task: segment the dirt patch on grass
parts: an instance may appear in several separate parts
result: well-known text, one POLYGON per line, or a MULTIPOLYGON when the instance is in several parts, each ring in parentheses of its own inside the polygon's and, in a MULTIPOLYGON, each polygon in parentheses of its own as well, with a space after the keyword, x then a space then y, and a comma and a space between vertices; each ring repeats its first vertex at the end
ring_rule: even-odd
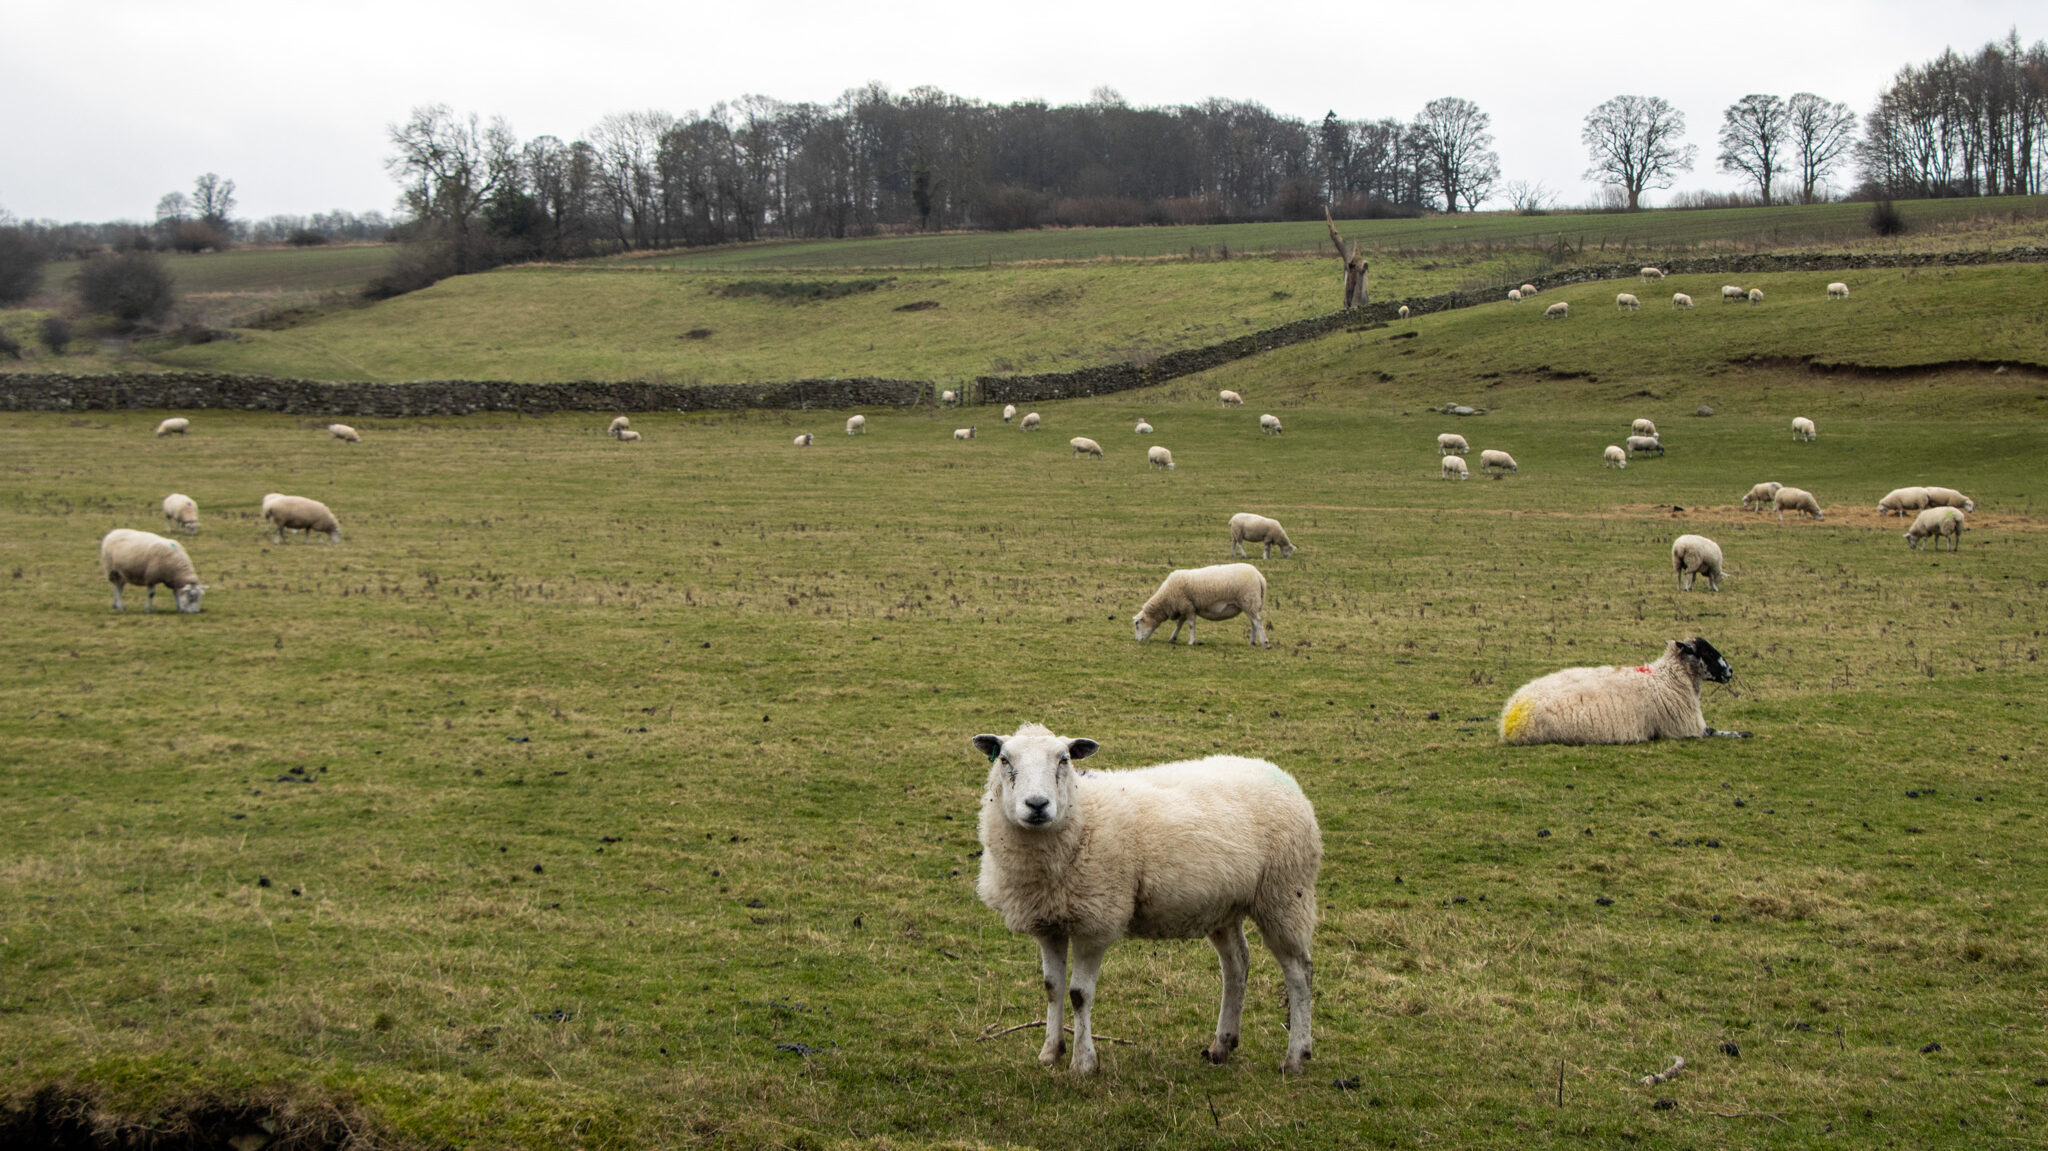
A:
POLYGON ((333 1100, 314 1104, 288 1099, 281 1091, 217 1099, 194 1099, 153 1108, 147 1116, 127 1116, 110 1111, 94 1088, 49 1084, 0 1099, 0 1146, 79 1149, 148 1148, 152 1151, 177 1151, 224 1148, 263 1148, 268 1151, 361 1151, 398 1146, 394 1141, 373 1133, 376 1126, 349 1100, 333 1100))

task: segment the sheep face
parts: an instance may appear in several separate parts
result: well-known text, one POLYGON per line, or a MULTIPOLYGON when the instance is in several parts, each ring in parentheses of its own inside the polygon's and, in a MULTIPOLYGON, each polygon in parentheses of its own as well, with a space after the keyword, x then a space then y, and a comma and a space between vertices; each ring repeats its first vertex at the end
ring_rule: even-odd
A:
POLYGON ((174 589, 177 612, 191 614, 201 612, 201 602, 208 585, 194 584, 174 589))
POLYGON ((1064 827, 1074 810, 1076 795, 1074 762, 1092 755, 1100 746, 1091 739, 1058 737, 1039 726, 1037 732, 1024 729, 1007 738, 991 734, 976 735, 972 742, 991 762, 987 793, 1003 819, 1021 830, 1055 832, 1064 827))
POLYGON ((1672 645, 1677 654, 1697 677, 1717 683, 1728 683, 1734 676, 1732 668, 1723 656, 1704 638, 1694 637, 1685 641, 1672 641, 1672 645))

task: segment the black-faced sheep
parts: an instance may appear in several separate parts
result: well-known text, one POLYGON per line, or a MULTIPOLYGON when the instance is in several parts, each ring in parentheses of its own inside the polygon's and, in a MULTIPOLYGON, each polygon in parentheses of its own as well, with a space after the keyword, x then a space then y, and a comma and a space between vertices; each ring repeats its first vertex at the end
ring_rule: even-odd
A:
POLYGON ((630 418, 624 415, 619 415, 612 420, 608 426, 606 435, 611 438, 617 438, 621 432, 630 427, 630 418))
POLYGON ((814 442, 814 435, 810 433, 802 433, 793 438, 793 445, 800 447, 812 446, 814 442))
POLYGON ((113 585, 112 606, 115 611, 125 611, 122 593, 125 584, 145 587, 145 611, 153 611, 153 595, 159 584, 172 589, 178 613, 199 613, 206 585, 201 584, 189 555, 177 541, 151 533, 129 529, 117 529, 108 533, 100 542, 99 559, 104 577, 113 585))
POLYGON ((1278 435, 1284 431, 1282 423, 1278 417, 1269 413, 1260 415, 1260 425, 1263 433, 1278 435))
POLYGON ((1665 450, 1657 436, 1651 435, 1631 435, 1625 440, 1629 456, 1653 454, 1661 456, 1665 454, 1665 450))
POLYGON ((1176 641, 1184 624, 1187 629, 1189 646, 1195 643, 1195 620, 1223 621, 1244 614, 1250 621, 1250 645, 1267 646, 1266 624, 1263 615, 1267 588, 1264 576, 1251 564, 1233 563, 1172 571, 1133 618, 1135 640, 1146 641, 1164 622, 1173 621, 1175 626, 1168 643, 1176 641))
POLYGON ((976 438, 978 426, 972 426, 964 428, 958 428, 953 431, 953 438, 957 440, 970 440, 976 438))
POLYGON ((1684 641, 1670 640, 1662 656, 1651 665, 1572 668, 1546 675, 1521 686, 1506 703, 1498 721, 1503 744, 1618 744, 1670 738, 1695 738, 1713 733, 1705 723, 1700 701, 1703 680, 1725 683, 1734 678, 1731 666, 1706 640, 1697 637, 1684 641))

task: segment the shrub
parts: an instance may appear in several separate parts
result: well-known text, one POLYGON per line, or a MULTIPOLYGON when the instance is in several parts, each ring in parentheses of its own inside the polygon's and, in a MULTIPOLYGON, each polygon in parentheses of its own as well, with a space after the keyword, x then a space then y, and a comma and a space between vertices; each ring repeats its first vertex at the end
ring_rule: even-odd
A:
POLYGON ((40 285, 46 254, 42 246, 25 230, 14 227, 0 228, 0 305, 15 303, 32 296, 40 285))
POLYGON ((18 341, 3 329, 0 329, 0 355, 16 359, 21 358, 22 347, 18 341))
POLYGON ((169 273, 157 257, 145 251, 130 251, 96 256, 87 262, 77 278, 77 289, 80 301, 89 312, 107 314, 130 325, 161 320, 176 303, 175 288, 169 273))
POLYGON ((186 221, 176 224, 166 245, 177 252, 195 253, 208 250, 225 251, 230 247, 230 242, 224 232, 212 225, 202 221, 186 221))
POLYGON ((287 243, 293 246, 302 247, 325 245, 328 241, 328 237, 320 232, 305 228, 300 228, 291 232, 287 238, 287 243))
POLYGON ((1890 199, 1886 198, 1874 202, 1868 217, 1868 226, 1873 233, 1882 236, 1895 236, 1905 233, 1909 228, 1907 221, 1890 199))
POLYGON ((53 314, 45 317, 38 328, 38 340, 52 355, 64 355, 73 336, 72 324, 65 317, 53 314))
POLYGON ((440 280, 457 274, 458 268, 454 254, 445 246, 429 242, 411 242, 402 245, 394 252, 385 272, 367 285, 362 292, 370 300, 386 299, 428 287, 440 280))

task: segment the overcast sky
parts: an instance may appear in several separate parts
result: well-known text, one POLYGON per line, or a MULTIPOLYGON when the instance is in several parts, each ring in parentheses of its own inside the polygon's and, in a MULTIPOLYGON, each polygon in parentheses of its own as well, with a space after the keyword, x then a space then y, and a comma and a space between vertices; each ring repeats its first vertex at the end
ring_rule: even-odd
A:
POLYGON ((521 141, 544 133, 575 140, 608 113, 654 108, 680 115, 747 94, 828 104, 847 89, 876 81, 899 93, 922 84, 983 102, 1083 103, 1098 86, 1114 87, 1133 106, 1176 105, 1216 96, 1257 102, 1292 118, 1410 118, 1432 97, 1462 96, 1489 113, 1505 180, 1539 180, 1575 205, 1592 199, 1579 132, 1586 112, 1617 93, 1663 96, 1681 109, 1702 159, 1677 189, 1736 187, 1713 163, 1722 109, 1745 94, 1814 92, 1863 112, 1897 69, 1954 48, 1965 55, 2016 27, 2026 44, 2048 35, 2040 0, 1780 0, 1774 3, 1382 3, 1277 6, 1245 0, 1134 3, 1060 0, 997 4, 606 2, 571 4, 510 0, 302 0, 0 0, 0 109, 6 110, 0 208, 29 220, 152 219, 157 199, 210 171, 237 182, 238 217, 393 209, 397 189, 385 170, 388 127, 430 102, 507 119, 521 141))

